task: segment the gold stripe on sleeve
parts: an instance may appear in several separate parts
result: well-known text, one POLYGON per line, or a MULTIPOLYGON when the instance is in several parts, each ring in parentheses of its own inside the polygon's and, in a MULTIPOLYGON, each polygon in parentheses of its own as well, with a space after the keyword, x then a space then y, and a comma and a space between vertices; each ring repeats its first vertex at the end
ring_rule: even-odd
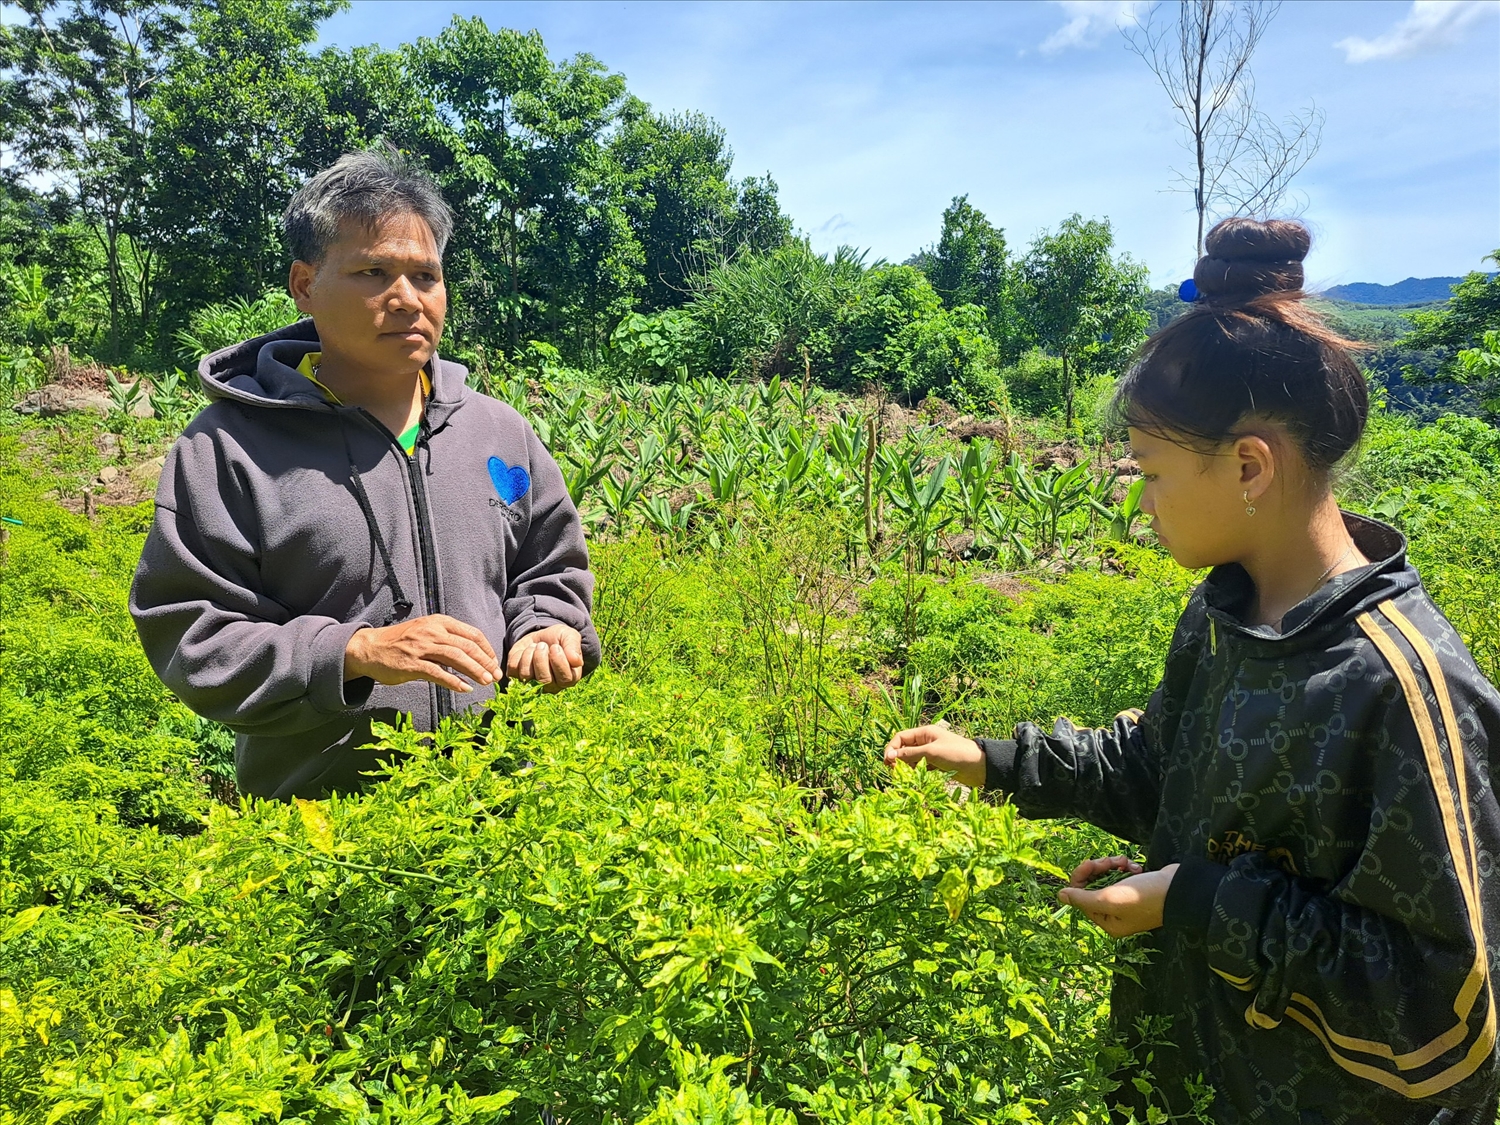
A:
MULTIPOLYGON (((1475 961, 1453 1005, 1458 1024, 1419 1049, 1397 1056, 1389 1045, 1339 1034, 1332 1029, 1314 1000, 1295 992, 1290 1002, 1307 1009, 1306 1013, 1289 1005, 1287 1014, 1314 1033, 1335 1063, 1352 1074, 1374 1081, 1410 1098, 1423 1098, 1448 1088, 1475 1073, 1492 1051, 1496 1036, 1496 1012, 1491 994, 1483 1027, 1465 1058, 1441 1073, 1420 1083, 1410 1083, 1377 1067, 1345 1058, 1335 1046, 1387 1059, 1399 1070, 1407 1070, 1430 1063, 1468 1038, 1468 1018, 1481 991, 1489 992, 1485 942, 1477 881, 1477 857, 1473 854, 1472 831, 1468 832, 1468 847, 1460 834, 1459 817, 1432 717, 1410 661, 1368 612, 1358 616, 1357 623, 1387 661, 1402 688, 1419 737, 1443 823, 1444 833, 1460 886, 1475 952, 1475 961)), ((1462 796, 1465 830, 1470 828, 1461 744, 1455 743, 1456 719, 1450 724, 1451 702, 1431 647, 1389 601, 1380 609, 1407 638, 1423 661, 1441 706, 1447 701, 1443 716, 1462 796)))

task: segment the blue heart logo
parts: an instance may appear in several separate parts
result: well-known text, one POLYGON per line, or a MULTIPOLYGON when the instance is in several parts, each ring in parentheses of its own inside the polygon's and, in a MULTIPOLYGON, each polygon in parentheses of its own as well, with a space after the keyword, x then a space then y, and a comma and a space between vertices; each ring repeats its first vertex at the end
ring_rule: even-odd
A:
POLYGON ((500 457, 490 456, 487 465, 489 474, 498 495, 508 505, 513 505, 529 491, 531 484, 530 476, 526 469, 520 466, 508 466, 500 457))

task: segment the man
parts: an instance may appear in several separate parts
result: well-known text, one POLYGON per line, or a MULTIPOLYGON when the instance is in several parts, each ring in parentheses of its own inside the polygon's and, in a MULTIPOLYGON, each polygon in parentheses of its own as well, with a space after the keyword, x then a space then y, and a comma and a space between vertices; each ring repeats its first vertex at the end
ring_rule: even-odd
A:
POLYGON ((506 678, 538 681, 557 691, 576 683, 599 662, 599 642, 590 618, 593 583, 582 528, 558 467, 524 420, 510 407, 466 388, 465 369, 436 355, 447 307, 441 258, 453 221, 434 184, 391 150, 347 155, 303 186, 287 209, 284 226, 292 255, 289 288, 307 320, 205 357, 198 371, 211 403, 187 429, 167 458, 156 499, 156 517, 133 583, 130 612, 157 675, 192 709, 237 731, 236 771, 242 792, 283 799, 358 789, 375 760, 364 750, 372 723, 408 712, 419 729, 433 729, 446 715, 482 708, 506 678))

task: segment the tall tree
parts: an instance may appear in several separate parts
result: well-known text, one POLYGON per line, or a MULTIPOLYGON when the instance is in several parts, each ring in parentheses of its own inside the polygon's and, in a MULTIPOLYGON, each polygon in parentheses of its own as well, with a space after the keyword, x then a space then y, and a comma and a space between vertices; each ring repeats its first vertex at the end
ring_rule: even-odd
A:
POLYGON ((734 157, 720 124, 699 113, 656 115, 642 101, 627 98, 611 148, 625 179, 625 210, 645 258, 642 309, 646 312, 683 305, 692 295, 691 279, 744 251, 763 252, 778 248, 791 237, 791 222, 780 210, 776 184, 769 176, 737 182, 729 176, 734 157))
POLYGON ((459 218, 449 269, 465 295, 458 326, 478 342, 500 344, 514 357, 527 331, 550 331, 562 337, 576 359, 593 358, 603 348, 611 322, 627 311, 640 264, 640 251, 620 213, 621 175, 604 142, 604 134, 617 118, 625 92, 624 79, 583 53, 554 67, 537 32, 491 31, 480 19, 456 17, 440 35, 407 48, 413 75, 436 111, 424 129, 431 164, 459 218))
POLYGON ((1200 256, 1209 217, 1236 214, 1267 217, 1286 201, 1294 178, 1314 156, 1320 144, 1323 114, 1312 104, 1279 123, 1257 108, 1251 60, 1280 4, 1266 0, 1179 0, 1175 3, 1153 3, 1141 23, 1124 30, 1128 44, 1151 68, 1179 117, 1192 163, 1188 170, 1175 172, 1177 190, 1192 193, 1197 220, 1194 258, 1200 256))
POLYGON ((166 59, 185 31, 180 5, 144 0, 75 0, 65 5, 52 0, 34 0, 22 6, 24 22, 0 30, 0 114, 16 170, 33 179, 51 182, 98 241, 109 300, 107 353, 116 360, 149 326, 154 261, 142 237, 141 201, 149 177, 146 153, 151 121, 146 106, 163 74, 166 59))
POLYGON ((985 309, 991 334, 1000 342, 1009 336, 1013 318, 1010 304, 1007 247, 1003 231, 992 225, 982 211, 973 206, 965 195, 954 198, 944 213, 941 235, 935 247, 923 257, 923 270, 948 309, 972 303, 985 309))
POLYGON ((342 0, 218 0, 191 8, 188 37, 176 47, 148 109, 153 122, 147 152, 153 171, 145 199, 151 238, 163 260, 162 292, 179 322, 191 307, 236 296, 252 298, 284 282, 286 265, 278 219, 298 184, 311 169, 300 143, 310 124, 324 116, 324 100, 305 47, 316 38, 318 23, 343 6, 342 0))
POLYGON ((639 99, 630 98, 624 106, 621 124, 610 145, 624 177, 626 214, 644 255, 642 309, 648 312, 683 305, 689 296, 688 279, 706 248, 723 239, 733 224, 736 199, 729 177, 732 156, 722 127, 702 114, 656 115, 639 99))
POLYGON ((1082 220, 1077 213, 1062 223, 1056 233, 1043 232, 1033 243, 1019 267, 1020 314, 1030 339, 1061 360, 1061 388, 1067 426, 1073 423, 1075 385, 1079 372, 1104 371, 1118 363, 1143 336, 1149 320, 1145 307, 1149 289, 1147 269, 1123 255, 1117 260, 1113 255, 1113 234, 1108 220, 1082 220))

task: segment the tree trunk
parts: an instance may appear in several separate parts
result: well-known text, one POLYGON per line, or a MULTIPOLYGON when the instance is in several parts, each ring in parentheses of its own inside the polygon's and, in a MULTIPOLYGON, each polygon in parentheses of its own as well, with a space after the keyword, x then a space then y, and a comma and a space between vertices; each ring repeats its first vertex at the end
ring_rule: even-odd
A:
POLYGON ((1068 351, 1063 350, 1061 354, 1063 370, 1062 380, 1065 403, 1065 424, 1067 429, 1072 430, 1074 415, 1074 391, 1068 351))

